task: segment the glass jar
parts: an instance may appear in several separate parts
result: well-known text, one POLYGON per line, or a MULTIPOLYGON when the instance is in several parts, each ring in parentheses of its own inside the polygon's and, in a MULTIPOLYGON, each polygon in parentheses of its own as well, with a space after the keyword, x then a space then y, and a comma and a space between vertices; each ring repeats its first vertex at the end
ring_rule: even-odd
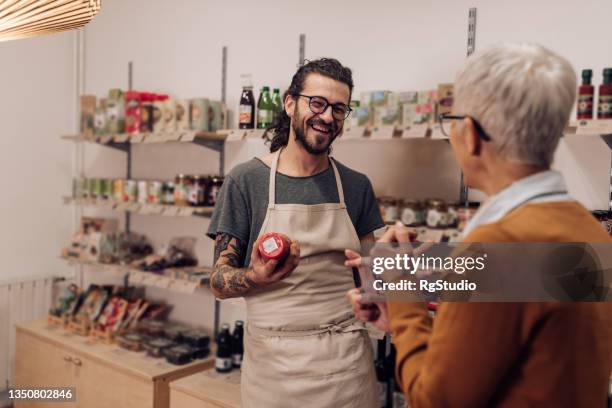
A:
POLYGON ((148 193, 147 198, 147 202, 151 204, 162 204, 162 182, 158 181, 149 181, 147 188, 148 193))
POLYGON ((140 204, 144 204, 147 202, 148 196, 148 181, 145 181, 141 180, 137 182, 137 202, 140 204))
POLYGON ((192 180, 191 176, 180 174, 176 176, 175 182, 174 197, 175 205, 180 206, 184 206, 188 204, 188 200, 190 185, 192 180))
POLYGON ((104 200, 107 200, 112 198, 112 180, 106 179, 100 179, 99 184, 100 182, 99 190, 100 188, 100 198, 104 200))
POLYGON ((223 184, 224 178, 221 176, 211 176, 208 181, 208 191, 206 195, 207 196, 206 205, 215 206, 217 201, 218 195, 220 191, 223 184))
POLYGON ((175 191, 175 183, 170 181, 171 182, 164 182, 162 186, 162 203, 166 205, 174 205, 175 203, 174 193, 175 191))
POLYGON ((410 199, 406 199, 402 201, 400 212, 400 221, 406 226, 418 226, 423 225, 425 220, 424 209, 423 203, 417 200, 410 199))
POLYGON ((426 222, 428 227, 433 228, 446 228, 448 225, 448 207, 445 201, 441 199, 431 199, 427 201, 426 212, 426 222))
POLYGON ((124 190, 123 201, 126 202, 136 202, 137 198, 138 189, 137 182, 134 180, 125 180, 124 185, 124 190))
POLYGON ((118 202, 123 201, 124 191, 124 184, 125 184, 123 179, 115 179, 113 182, 113 196, 114 200, 118 202))

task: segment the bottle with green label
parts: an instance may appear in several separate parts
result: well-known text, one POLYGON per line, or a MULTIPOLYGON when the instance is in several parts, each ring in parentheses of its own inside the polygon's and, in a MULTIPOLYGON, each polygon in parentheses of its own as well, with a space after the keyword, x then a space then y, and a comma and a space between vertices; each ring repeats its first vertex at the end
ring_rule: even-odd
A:
POLYGON ((270 91, 268 86, 264 86, 260 94, 257 106, 258 110, 257 121, 257 128, 264 129, 270 126, 272 122, 273 116, 273 108, 272 99, 270 95, 270 91))
POLYGON ((273 91, 272 99, 273 109, 273 122, 275 122, 280 113, 283 108, 283 103, 281 98, 280 91, 278 88, 274 88, 273 91))

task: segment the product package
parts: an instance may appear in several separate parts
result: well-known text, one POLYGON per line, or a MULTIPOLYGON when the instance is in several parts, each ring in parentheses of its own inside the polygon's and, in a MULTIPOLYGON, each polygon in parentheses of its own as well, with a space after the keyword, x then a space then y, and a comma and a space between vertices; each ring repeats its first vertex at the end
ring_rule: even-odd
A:
POLYGON ((401 106, 402 108, 401 112, 401 116, 400 123, 402 127, 409 127, 413 125, 416 121, 417 117, 417 103, 406 103, 401 106))
POLYGON ((120 89, 111 89, 108 94, 106 110, 107 124, 108 133, 113 134, 125 133, 125 101, 123 91, 120 89))
POLYGON ((219 101, 210 101, 209 116, 209 131, 215 131, 220 130, 226 128, 226 111, 225 107, 223 103, 219 101))
POLYGON ((176 101, 175 111, 175 115, 176 129, 177 131, 181 132, 189 130, 190 126, 189 120, 190 104, 188 100, 181 99, 176 101))
POLYGON ((208 114, 210 103, 207 98, 195 98, 190 101, 190 115, 191 129, 198 131, 210 131, 210 125, 208 119, 208 114))
POLYGON ((163 133, 165 130, 164 111, 168 95, 157 95, 154 99, 152 111, 153 124, 152 125, 152 131, 155 133, 163 133))
POLYGON ((388 125, 396 125, 399 121, 399 115, 398 106, 397 104, 393 106, 378 106, 374 108, 374 126, 376 127, 388 125))
POLYGON ((419 91, 418 94, 418 102, 416 108, 416 115, 413 124, 430 124, 434 122, 434 113, 435 115, 434 107, 437 91, 419 91))
POLYGON ((141 123, 141 93, 134 91, 128 91, 125 95, 125 127, 126 133, 131 134, 136 134, 140 133, 141 123))
POLYGON ((100 99, 99 104, 95 111, 94 122, 94 133, 97 135, 103 135, 107 133, 107 128, 108 122, 107 124, 106 109, 106 99, 102 98, 104 99, 100 99))
POLYGON ((176 102, 172 99, 166 99, 162 106, 162 128, 163 128, 162 132, 172 132, 176 131, 176 118, 175 114, 176 108, 176 102))
POLYGON ((442 114, 446 113, 450 113, 452 109, 454 98, 454 86, 451 82, 447 84, 439 84, 438 87, 437 97, 438 97, 437 105, 437 109, 436 116, 442 114))
POLYGON ((84 95, 80 97, 80 131, 82 135, 88 136, 92 136, 95 130, 94 125, 96 110, 96 97, 92 95, 84 95))

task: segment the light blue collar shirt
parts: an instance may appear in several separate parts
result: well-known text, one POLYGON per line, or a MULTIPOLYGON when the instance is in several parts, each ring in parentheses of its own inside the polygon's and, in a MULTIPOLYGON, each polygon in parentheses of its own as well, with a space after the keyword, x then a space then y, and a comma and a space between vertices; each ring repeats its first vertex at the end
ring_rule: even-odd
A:
POLYGON ((499 220, 512 211, 523 205, 527 204, 558 201, 571 201, 572 199, 568 194, 566 185, 562 175, 556 171, 549 170, 540 172, 516 181, 506 188, 486 200, 476 213, 473 218, 469 220, 463 232, 463 237, 466 236, 478 226, 495 222, 499 220))

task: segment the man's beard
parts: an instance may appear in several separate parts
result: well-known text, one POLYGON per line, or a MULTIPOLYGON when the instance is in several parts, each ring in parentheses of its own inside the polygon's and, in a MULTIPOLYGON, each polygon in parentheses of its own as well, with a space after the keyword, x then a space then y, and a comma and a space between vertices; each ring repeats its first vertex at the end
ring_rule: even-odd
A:
POLYGON ((328 139, 328 143, 322 146, 317 145, 307 140, 303 122, 299 116, 295 114, 292 126, 296 139, 304 148, 307 152, 313 155, 322 155, 328 153, 331 145, 335 139, 340 133, 341 131, 335 123, 328 125, 320 119, 314 118, 309 119, 306 123, 306 126, 311 126, 316 125, 323 128, 329 128, 331 135, 328 139))

